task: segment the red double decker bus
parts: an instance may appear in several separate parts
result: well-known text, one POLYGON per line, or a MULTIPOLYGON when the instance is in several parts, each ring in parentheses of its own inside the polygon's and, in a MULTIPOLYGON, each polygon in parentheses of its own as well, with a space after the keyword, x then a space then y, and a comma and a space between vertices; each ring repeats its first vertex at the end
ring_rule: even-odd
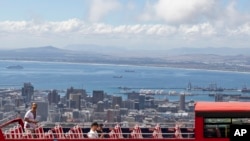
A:
MULTIPOLYGON (((159 124, 153 129, 149 130, 141 130, 139 126, 135 127, 137 128, 127 129, 118 127, 114 127, 109 134, 108 138, 97 139, 107 141, 110 140, 118 140, 145 141, 159 140, 170 141, 230 141, 230 125, 245 125, 250 123, 250 102, 197 102, 195 105, 195 120, 193 128, 175 128, 161 129, 159 124), (146 131, 146 133, 142 132, 146 131)), ((87 138, 86 133, 87 129, 77 126, 66 130, 62 127, 58 125, 54 128, 50 130, 45 131, 45 127, 39 127, 35 133, 27 133, 23 132, 23 119, 15 119, 1 125, 0 136, 0 141, 22 141, 26 140, 35 141, 39 141, 43 140, 50 141, 69 141, 67 140, 76 141, 91 141, 96 139, 91 139, 87 138), (11 126, 9 125, 14 124, 12 128, 6 128, 6 126, 11 126)))

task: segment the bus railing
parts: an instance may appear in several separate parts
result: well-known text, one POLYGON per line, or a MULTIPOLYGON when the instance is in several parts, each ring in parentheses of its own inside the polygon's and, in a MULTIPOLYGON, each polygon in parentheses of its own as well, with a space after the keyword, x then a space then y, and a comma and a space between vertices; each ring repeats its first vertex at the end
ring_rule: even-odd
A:
MULTIPOLYGON (((50 138, 48 139, 55 138, 59 138, 57 139, 64 138, 71 138, 75 139, 82 138, 87 138, 87 133, 89 129, 87 128, 82 128, 81 126, 77 125, 74 126, 68 129, 63 128, 62 126, 58 124, 52 128, 48 129, 47 128, 47 132, 45 132, 45 127, 41 126, 37 127, 36 129, 32 131, 26 129, 24 133, 24 131, 23 120, 19 118, 20 119, 15 119, 7 122, 1 125, 0 126, 0 127, 3 132, 4 127, 8 126, 8 128, 10 124, 17 123, 19 123, 5 130, 4 134, 5 138, 10 139, 17 139, 24 138, 22 139, 33 138, 50 138)), ((188 138, 193 138, 194 136, 194 129, 192 128, 186 128, 187 133, 183 132, 182 134, 180 126, 178 125, 175 127, 169 128, 168 127, 167 132, 162 132, 162 130, 159 124, 156 125, 155 128, 147 128, 147 133, 142 132, 142 131, 138 124, 135 125, 134 128, 127 128, 126 127, 126 132, 123 132, 125 129, 120 127, 118 123, 114 128, 108 128, 106 129, 105 138, 183 138, 181 137, 188 138), (121 130, 124 129, 123 131, 121 130)))
MULTIPOLYGON (((84 132, 83 137, 75 137, 80 135, 76 133, 59 133, 61 134, 55 133, 47 133, 43 134, 43 136, 38 137, 39 135, 35 133, 12 133, 6 132, 4 133, 5 139, 91 139, 87 137, 87 133, 85 133, 84 132)), ((131 135, 131 133, 122 133, 122 138, 110 138, 107 133, 107 135, 105 138, 105 136, 102 138, 100 136, 100 139, 103 139, 103 138, 108 139, 132 139, 130 138, 137 139, 157 139, 151 134, 153 133, 143 133, 139 135, 142 135, 142 138, 133 138, 131 135)), ((175 133, 162 133, 163 139, 169 138, 168 139, 174 138, 172 139, 176 138, 175 135, 175 133)), ((182 137, 182 139, 193 139, 194 137, 194 133, 182 133, 182 136, 186 136, 187 137, 182 137)), ((161 138, 156 138, 159 139, 161 138)))

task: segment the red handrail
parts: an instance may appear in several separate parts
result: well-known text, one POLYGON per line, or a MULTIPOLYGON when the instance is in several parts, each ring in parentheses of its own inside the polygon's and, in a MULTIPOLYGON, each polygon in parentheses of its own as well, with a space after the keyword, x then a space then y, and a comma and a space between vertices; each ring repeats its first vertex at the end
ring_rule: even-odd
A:
POLYGON ((24 128, 24 123, 22 119, 21 118, 17 118, 12 120, 11 120, 1 125, 0 124, 0 129, 5 127, 9 125, 10 124, 17 122, 21 125, 22 128, 24 128))
POLYGON ((17 118, 15 119, 14 119, 5 123, 1 125, 0 126, 0 141, 5 141, 5 138, 1 129, 9 125, 10 124, 17 122, 18 122, 18 125, 19 123, 24 130, 24 123, 22 119, 21 118, 17 118))

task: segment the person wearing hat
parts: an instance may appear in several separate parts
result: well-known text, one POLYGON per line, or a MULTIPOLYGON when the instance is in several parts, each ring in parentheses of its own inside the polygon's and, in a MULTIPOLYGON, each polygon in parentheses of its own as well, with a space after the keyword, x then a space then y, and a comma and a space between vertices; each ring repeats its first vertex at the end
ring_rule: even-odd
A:
POLYGON ((96 122, 92 123, 90 130, 87 135, 89 139, 90 138, 94 138, 92 139, 96 138, 99 138, 98 131, 97 133, 98 124, 99 123, 96 122))

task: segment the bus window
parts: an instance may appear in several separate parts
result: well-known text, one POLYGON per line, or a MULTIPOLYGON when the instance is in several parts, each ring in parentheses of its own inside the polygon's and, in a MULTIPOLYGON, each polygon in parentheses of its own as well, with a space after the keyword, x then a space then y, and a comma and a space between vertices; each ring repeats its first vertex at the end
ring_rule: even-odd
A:
POLYGON ((250 124, 250 118, 232 118, 232 124, 250 124))
POLYGON ((230 124, 232 123, 232 119, 230 118, 205 118, 204 123, 204 137, 207 138, 225 138, 229 137, 230 124))
POLYGON ((205 123, 213 124, 214 123, 231 123, 231 118, 205 118, 205 123))

